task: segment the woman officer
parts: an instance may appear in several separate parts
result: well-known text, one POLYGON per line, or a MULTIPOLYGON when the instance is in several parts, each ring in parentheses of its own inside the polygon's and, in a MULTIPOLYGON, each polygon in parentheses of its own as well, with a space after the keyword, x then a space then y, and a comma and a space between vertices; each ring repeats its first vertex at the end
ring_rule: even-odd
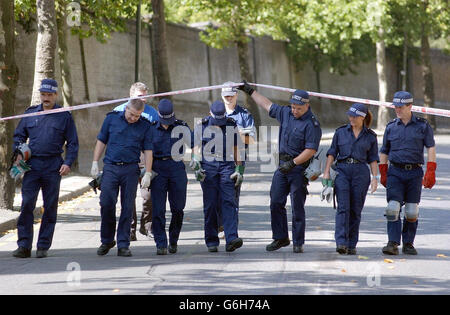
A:
POLYGON ((371 193, 376 191, 378 183, 378 164, 379 160, 377 138, 376 133, 369 128, 372 121, 372 115, 364 104, 354 103, 347 112, 350 123, 337 129, 334 135, 331 146, 327 153, 327 160, 324 172, 323 178, 329 180, 330 178, 330 169, 332 164, 336 159, 336 170, 338 173, 334 183, 334 187, 337 198, 337 208, 335 226, 336 251, 340 254, 344 254, 355 255, 359 234, 359 229, 361 218, 361 214, 365 201, 369 185, 371 185, 371 193), (366 164, 370 164, 370 172, 366 164))

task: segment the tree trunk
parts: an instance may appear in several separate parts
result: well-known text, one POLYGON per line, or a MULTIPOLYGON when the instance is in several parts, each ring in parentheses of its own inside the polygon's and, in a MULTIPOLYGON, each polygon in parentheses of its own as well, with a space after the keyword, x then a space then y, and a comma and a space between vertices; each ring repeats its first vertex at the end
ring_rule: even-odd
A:
MULTIPOLYGON (((421 47, 422 71, 423 82, 424 81, 423 87, 424 107, 434 107, 435 98, 434 93, 434 88, 432 71, 430 55, 430 48, 427 30, 426 21, 422 22, 421 47)), ((436 121, 434 115, 425 115, 425 117, 428 121, 434 130, 436 129, 436 121)), ((424 6, 426 6, 428 2, 424 2, 424 6)))
POLYGON ((55 11, 55 2, 51 0, 36 0, 37 10, 37 24, 38 34, 36 48, 35 68, 34 79, 33 93, 31 105, 35 105, 40 103, 40 97, 39 88, 42 80, 46 78, 51 78, 55 79, 55 54, 57 43, 57 29, 55 11))
MULTIPOLYGON (((240 69, 241 78, 249 82, 253 82, 253 76, 250 70, 249 62, 248 47, 248 43, 244 41, 238 41, 236 42, 238 53, 238 58, 240 69)), ((258 106, 249 95, 246 95, 246 102, 250 112, 253 117, 255 122, 255 126, 258 127, 261 125, 261 120, 258 106)))
MULTIPOLYGON (((73 106, 73 93, 71 75, 71 71, 69 62, 68 58, 67 37, 67 32, 66 15, 62 12, 58 12, 57 20, 58 32, 58 53, 60 65, 61 76, 62 82, 60 90, 62 95, 63 101, 63 107, 73 106)), ((63 11, 66 8, 62 8, 63 11)))
MULTIPOLYGON (((386 59, 384 37, 384 30, 380 27, 379 34, 381 39, 376 43, 376 56, 377 64, 376 64, 378 80, 379 88, 379 101, 384 102, 386 101, 388 92, 387 84, 386 65, 386 59)), ((378 110, 377 123, 377 130, 383 130, 389 121, 390 117, 388 107, 379 106, 378 110)))
POLYGON ((156 93, 168 92, 172 90, 170 80, 170 76, 168 64, 168 60, 166 44, 166 26, 164 8, 164 0, 152 0, 152 8, 153 12, 152 25, 153 28, 152 33, 152 39, 154 50, 151 54, 154 56, 156 68, 155 66, 153 69, 156 79, 156 93))
MULTIPOLYGON (((0 113, 1 117, 14 116, 15 97, 18 78, 18 70, 15 62, 14 47, 14 1, 0 1, 0 113)), ((0 155, 0 208, 13 209, 15 190, 15 186, 14 182, 8 174, 8 170, 12 153, 12 140, 14 129, 14 122, 11 120, 0 122, 0 155)))

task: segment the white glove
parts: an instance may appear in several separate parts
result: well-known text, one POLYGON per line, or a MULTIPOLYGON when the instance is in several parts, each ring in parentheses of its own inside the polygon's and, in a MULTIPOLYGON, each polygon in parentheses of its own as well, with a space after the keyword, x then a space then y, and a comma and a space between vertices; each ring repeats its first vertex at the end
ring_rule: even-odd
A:
POLYGON ((235 171, 230 177, 230 179, 232 179, 235 183, 235 187, 237 187, 242 184, 244 177, 239 172, 235 171))
POLYGON ((332 187, 324 186, 322 190, 320 195, 321 201, 325 200, 325 198, 328 203, 331 203, 333 195, 333 189, 332 187))
POLYGON ((152 173, 151 171, 149 172, 145 172, 145 173, 141 181, 141 184, 142 188, 147 189, 149 188, 151 183, 152 177, 152 173))
POLYGON ((93 161, 92 164, 91 171, 90 175, 91 173, 92 178, 96 178, 99 172, 98 161, 93 161))

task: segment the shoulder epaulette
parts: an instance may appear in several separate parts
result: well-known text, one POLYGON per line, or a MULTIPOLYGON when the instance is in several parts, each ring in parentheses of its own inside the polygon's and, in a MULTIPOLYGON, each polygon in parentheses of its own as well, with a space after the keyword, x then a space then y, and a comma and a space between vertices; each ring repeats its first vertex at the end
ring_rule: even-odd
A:
POLYGON ((367 128, 368 132, 376 137, 377 137, 377 135, 375 131, 369 128, 367 128))
POLYGON ((312 120, 314 125, 316 126, 320 126, 320 124, 318 120, 316 119, 315 115, 311 115, 311 120, 312 120))
POLYGON ((418 121, 428 123, 428 120, 422 117, 420 117, 416 116, 416 118, 418 121))
POLYGON ((109 112, 105 115, 111 115, 112 114, 116 115, 121 113, 121 111, 114 111, 114 110, 109 112))
POLYGON ((40 105, 36 105, 28 107, 25 111, 25 113, 35 109, 40 105))
POLYGON ((336 131, 340 129, 346 128, 348 125, 343 125, 339 127, 336 129, 336 131))
POLYGON ((188 126, 187 125, 187 123, 186 122, 182 120, 176 119, 174 123, 176 125, 188 126))
POLYGON ((227 117, 227 122, 232 123, 236 123, 235 119, 231 117, 227 117))

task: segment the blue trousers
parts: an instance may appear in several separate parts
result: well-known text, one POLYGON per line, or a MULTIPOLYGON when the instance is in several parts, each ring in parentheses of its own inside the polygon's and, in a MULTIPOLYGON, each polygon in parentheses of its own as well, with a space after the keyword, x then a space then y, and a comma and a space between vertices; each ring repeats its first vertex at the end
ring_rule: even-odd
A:
POLYGON ((168 198, 172 216, 169 228, 169 241, 171 245, 176 245, 178 241, 182 226, 184 214, 184 209, 186 204, 187 186, 187 177, 184 164, 183 162, 176 162, 172 160, 154 160, 153 169, 159 174, 152 180, 151 187, 151 198, 153 206, 152 221, 152 228, 157 248, 167 248, 168 243, 165 226, 166 226, 166 203, 168 198))
POLYGON ((274 174, 272 181, 270 193, 271 201, 270 200, 271 219, 272 237, 274 240, 288 238, 288 226, 286 208, 287 196, 290 195, 292 212, 292 238, 294 246, 300 246, 304 244, 305 238, 305 213, 304 206, 306 199, 306 191, 304 185, 303 167, 297 166, 286 175, 277 170, 274 174))
POLYGON ((42 249, 49 249, 52 243, 53 236, 57 218, 57 211, 59 194, 61 177, 58 170, 31 170, 25 173, 22 184, 22 199, 21 212, 17 223, 18 235, 18 246, 31 249, 33 241, 33 229, 34 217, 33 212, 35 208, 39 191, 42 189, 44 211, 38 237, 37 248, 42 249))
MULTIPOLYGON (((408 203, 419 203, 421 195, 422 187, 423 169, 419 168, 411 170, 406 170, 398 168, 394 166, 390 166, 388 170, 387 181, 387 201, 393 200, 397 201, 401 204, 408 203)), ((387 227, 388 239, 401 245, 401 240, 405 243, 413 243, 414 241, 418 225, 418 220, 414 222, 409 222, 405 219, 403 219, 403 225, 400 215, 398 220, 394 222, 387 222, 387 227)))
POLYGON ((363 209, 370 181, 370 171, 366 164, 351 164, 339 163, 337 169, 338 174, 336 178, 334 187, 337 199, 337 207, 335 223, 335 238, 337 246, 342 245, 352 248, 356 248, 357 243, 359 239, 359 230, 361 219, 361 213, 363 209))
POLYGON ((117 242, 118 248, 128 248, 130 244, 130 235, 132 216, 135 205, 137 187, 140 171, 137 163, 118 166, 109 164, 104 164, 101 186, 100 202, 101 210, 101 244, 108 244, 112 242, 116 233, 116 206, 119 190, 121 194, 121 212, 117 229, 117 242))
POLYGON ((203 192, 204 213, 205 223, 204 221, 205 237, 205 242, 207 246, 219 246, 218 229, 218 221, 217 214, 220 201, 222 212, 225 237, 227 244, 238 237, 238 207, 235 195, 234 181, 229 178, 234 172, 235 167, 234 162, 202 162, 202 167, 206 172, 206 178, 201 184, 203 192))

